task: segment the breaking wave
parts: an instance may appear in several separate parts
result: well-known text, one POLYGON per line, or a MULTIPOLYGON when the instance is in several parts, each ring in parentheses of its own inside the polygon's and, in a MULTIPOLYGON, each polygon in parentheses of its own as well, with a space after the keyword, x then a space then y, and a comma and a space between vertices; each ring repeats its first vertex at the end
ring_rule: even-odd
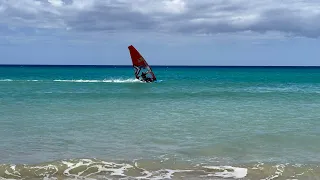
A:
POLYGON ((236 179, 243 178, 247 175, 247 169, 228 166, 202 166, 198 165, 194 166, 190 166, 187 168, 173 168, 174 165, 160 168, 155 168, 156 166, 162 166, 161 162, 133 162, 129 163, 125 162, 110 162, 94 159, 80 159, 76 160, 66 160, 60 161, 39 165, 0 165, 0 179, 74 179, 106 179, 110 178, 115 179, 151 179, 155 180, 187 177, 194 178, 209 177, 232 178, 236 179), (157 165, 153 164, 158 163, 157 165))
POLYGON ((316 179, 320 178, 320 170, 318 165, 294 165, 286 164, 270 165, 261 163, 242 165, 240 167, 226 166, 215 166, 199 164, 181 164, 178 162, 173 162, 139 160, 131 162, 111 162, 95 159, 72 159, 70 160, 66 160, 58 161, 36 165, 18 165, 6 164, 0 165, 0 179, 63 179, 88 179, 92 180, 99 179, 143 179, 147 180, 174 179, 206 179, 210 178, 219 179, 263 179, 267 180, 276 179, 316 179))

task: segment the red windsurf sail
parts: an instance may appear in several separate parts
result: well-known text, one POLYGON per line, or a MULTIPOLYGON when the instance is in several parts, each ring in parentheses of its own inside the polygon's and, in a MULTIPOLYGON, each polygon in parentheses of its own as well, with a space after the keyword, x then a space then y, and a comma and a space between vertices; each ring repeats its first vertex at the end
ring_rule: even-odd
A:
POLYGON ((132 61, 132 62, 134 69, 135 77, 141 81, 150 82, 156 81, 156 78, 151 68, 139 52, 131 45, 128 47, 132 61))

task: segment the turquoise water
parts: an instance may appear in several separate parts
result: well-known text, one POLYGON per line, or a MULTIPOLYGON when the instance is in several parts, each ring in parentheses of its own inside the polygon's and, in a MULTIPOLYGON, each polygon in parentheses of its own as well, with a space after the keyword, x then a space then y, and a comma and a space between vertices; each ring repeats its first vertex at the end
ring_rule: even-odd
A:
POLYGON ((320 68, 252 68, 176 67, 153 67, 159 83, 144 83, 134 80, 133 69, 129 67, 54 67, 1 66, 0 71, 0 165, 0 178, 11 179, 75 178, 79 176, 96 179, 111 178, 111 179, 143 177, 147 179, 163 179, 167 178, 178 179, 239 178, 248 179, 320 179, 320 68))

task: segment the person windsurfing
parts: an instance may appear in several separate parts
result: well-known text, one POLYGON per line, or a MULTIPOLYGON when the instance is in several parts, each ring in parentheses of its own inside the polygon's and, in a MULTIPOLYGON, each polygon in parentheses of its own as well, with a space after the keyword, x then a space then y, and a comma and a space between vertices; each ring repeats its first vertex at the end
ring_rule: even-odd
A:
POLYGON ((148 72, 144 72, 146 73, 142 72, 141 75, 143 81, 148 82, 152 82, 152 79, 146 76, 148 72))
POLYGON ((133 68, 134 66, 134 71, 136 79, 138 79, 145 82, 152 82, 156 81, 156 77, 151 68, 146 61, 138 51, 132 46, 132 45, 128 46, 128 47, 130 54, 132 62, 133 68), (143 73, 143 71, 140 77, 139 75, 141 68, 147 70, 147 72, 143 73), (148 76, 147 78, 147 74, 150 74, 149 78, 148 76))

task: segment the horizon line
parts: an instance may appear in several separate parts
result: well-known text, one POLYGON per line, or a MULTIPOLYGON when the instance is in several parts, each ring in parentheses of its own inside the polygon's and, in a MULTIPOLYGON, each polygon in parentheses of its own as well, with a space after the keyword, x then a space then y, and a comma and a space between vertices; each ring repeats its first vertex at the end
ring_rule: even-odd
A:
MULTIPOLYGON (((224 68, 233 67, 237 67, 241 68, 246 67, 251 67, 270 68, 276 68, 280 67, 285 68, 320 68, 319 64, 314 66, 310 65, 148 65, 151 67, 215 67, 219 68, 220 67, 224 68)), ((72 67, 70 66, 77 67, 131 67, 133 66, 129 64, 127 65, 119 65, 113 64, 115 65, 109 64, 110 65, 88 64, 0 64, 0 66, 41 66, 52 67, 56 66, 63 67, 63 66, 68 67, 72 67)))

